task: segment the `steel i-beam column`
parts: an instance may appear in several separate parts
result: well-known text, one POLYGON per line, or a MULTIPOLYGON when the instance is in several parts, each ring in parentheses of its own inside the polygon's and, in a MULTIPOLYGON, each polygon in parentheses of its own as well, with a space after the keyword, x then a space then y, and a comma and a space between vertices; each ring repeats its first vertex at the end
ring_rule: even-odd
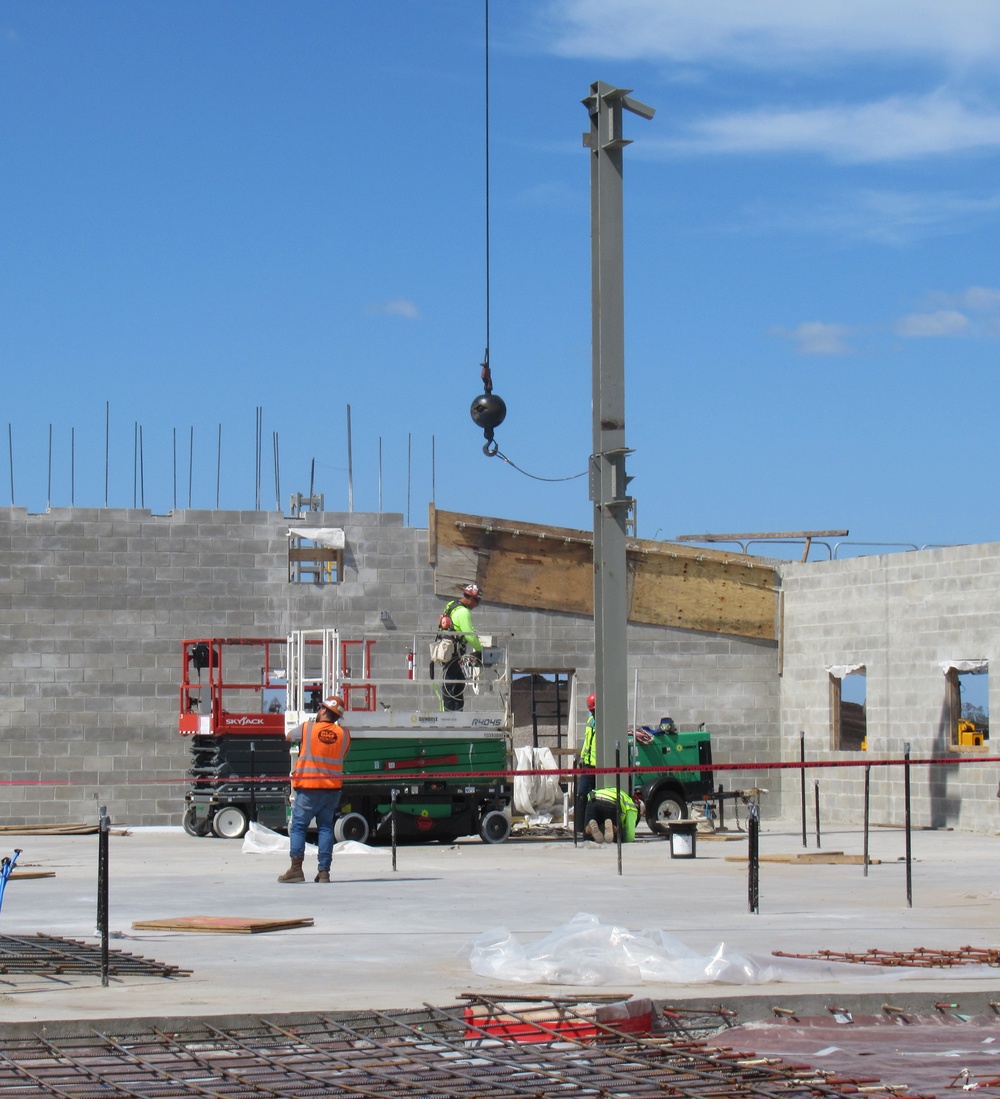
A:
POLYGON ((627 743, 627 597, 626 540, 630 524, 634 527, 634 501, 627 493, 624 392, 624 334, 622 150, 630 142, 622 138, 622 108, 650 120, 655 110, 631 98, 629 91, 596 81, 583 101, 591 117, 591 130, 583 139, 590 152, 591 170, 593 452, 590 465, 590 498, 594 504, 594 591, 597 757, 597 767, 613 767, 615 742, 627 743))

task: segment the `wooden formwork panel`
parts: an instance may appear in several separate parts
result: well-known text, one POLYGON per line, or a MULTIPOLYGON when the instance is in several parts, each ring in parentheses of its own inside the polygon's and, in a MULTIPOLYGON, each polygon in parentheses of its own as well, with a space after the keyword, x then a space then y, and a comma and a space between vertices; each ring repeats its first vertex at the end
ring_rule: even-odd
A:
MULTIPOLYGON (((435 591, 444 596, 457 595, 463 586, 473 580, 483 589, 486 601, 587 615, 593 615, 593 558, 591 534, 581 531, 436 510, 432 506, 429 527, 429 559, 435 567, 435 591)), ((631 540, 627 553, 629 618, 632 622, 771 640, 776 640, 778 579, 774 568, 750 556, 642 540, 631 540)))

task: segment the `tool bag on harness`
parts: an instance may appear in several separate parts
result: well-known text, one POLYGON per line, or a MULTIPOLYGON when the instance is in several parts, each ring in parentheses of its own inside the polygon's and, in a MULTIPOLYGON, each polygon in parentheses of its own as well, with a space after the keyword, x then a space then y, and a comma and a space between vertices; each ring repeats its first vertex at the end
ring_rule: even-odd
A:
POLYGON ((453 660, 456 654, 457 647, 455 638, 441 635, 431 643, 430 652, 432 663, 448 664, 453 660))
POLYGON ((438 625, 439 635, 431 645, 430 655, 432 663, 449 664, 460 652, 458 639, 454 635, 448 636, 447 632, 453 629, 451 611, 459 604, 460 600, 451 600, 440 615, 438 625))

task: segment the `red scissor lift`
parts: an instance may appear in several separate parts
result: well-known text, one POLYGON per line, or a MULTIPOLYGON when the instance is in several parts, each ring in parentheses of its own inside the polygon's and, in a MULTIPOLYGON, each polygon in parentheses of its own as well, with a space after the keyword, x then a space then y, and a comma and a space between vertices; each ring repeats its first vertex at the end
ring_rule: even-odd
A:
POLYGON ((201 638, 182 641, 182 680, 180 688, 179 733, 190 738, 192 786, 185 796, 184 828, 190 835, 238 838, 245 834, 251 819, 276 829, 285 827, 290 757, 284 734, 285 685, 284 674, 285 640, 266 638, 201 638))
MULTIPOLYGON (((190 835, 240 838, 253 820, 277 831, 287 828, 290 755, 285 733, 287 638, 195 638, 182 641, 182 677, 180 689, 178 731, 190 739, 192 786, 185 796, 184 828, 190 835)), ((365 682, 371 665, 372 640, 342 640, 341 663, 345 669, 355 663, 363 681, 344 684, 342 691, 349 711, 373 711, 376 706, 376 685, 365 682)), ((315 712, 322 688, 318 682, 307 707, 315 712)))

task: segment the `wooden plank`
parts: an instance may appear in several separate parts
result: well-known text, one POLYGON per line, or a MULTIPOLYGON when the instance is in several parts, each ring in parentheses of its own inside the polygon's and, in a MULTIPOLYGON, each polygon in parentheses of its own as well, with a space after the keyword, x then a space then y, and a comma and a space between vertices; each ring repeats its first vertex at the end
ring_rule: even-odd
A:
MULTIPOLYGON (((864 865, 864 855, 847 854, 840 852, 814 852, 816 853, 759 855, 759 861, 806 865, 823 864, 864 865)), ((747 855, 727 856, 725 861, 734 861, 747 862, 747 855)), ((869 858, 868 865, 880 865, 882 860, 869 858)))
POLYGON ((295 928, 313 926, 313 918, 255 918, 204 916, 188 916, 132 922, 132 930, 157 930, 199 932, 253 934, 295 928))
POLYGON ((16 867, 10 874, 8 880, 21 879, 47 878, 56 876, 55 871, 27 870, 22 870, 16 867))

